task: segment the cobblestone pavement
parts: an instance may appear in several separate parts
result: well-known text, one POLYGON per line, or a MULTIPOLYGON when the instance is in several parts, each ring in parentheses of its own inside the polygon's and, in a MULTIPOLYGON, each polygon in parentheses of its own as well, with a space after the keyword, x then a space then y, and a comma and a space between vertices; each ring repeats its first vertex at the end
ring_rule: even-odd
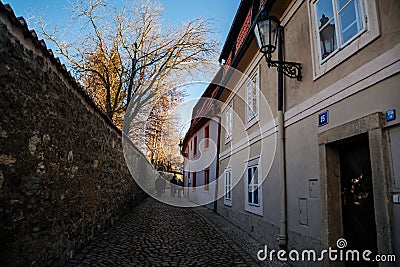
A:
POLYGON ((264 248, 265 244, 264 244, 250 236, 250 235, 223 217, 215 213, 211 210, 203 207, 199 207, 194 209, 199 215, 205 218, 211 225, 233 245, 231 246, 237 247, 240 252, 248 261, 248 262, 252 262, 253 266, 282 267, 286 267, 290 266, 287 263, 278 261, 275 257, 271 263, 269 260, 261 261, 257 259, 257 253, 259 250, 264 248))
POLYGON ((104 233, 67 264, 67 266, 257 266, 253 259, 231 238, 216 228, 215 224, 208 222, 206 213, 201 214, 201 208, 180 208, 167 205, 149 197, 129 214, 108 231, 104 233))

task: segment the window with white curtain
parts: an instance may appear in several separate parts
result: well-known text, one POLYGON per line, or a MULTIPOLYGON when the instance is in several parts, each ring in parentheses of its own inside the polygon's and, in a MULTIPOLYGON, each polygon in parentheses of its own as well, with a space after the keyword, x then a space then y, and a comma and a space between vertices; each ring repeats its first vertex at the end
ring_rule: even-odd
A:
POLYGON ((226 130, 226 141, 228 141, 232 139, 232 135, 233 119, 233 106, 234 105, 230 104, 227 109, 226 112, 226 126, 225 124, 226 130))
POLYGON ((225 172, 225 200, 227 200, 231 201, 232 199, 232 173, 231 169, 226 169, 225 172))
POLYGON ((256 73, 257 74, 253 75, 249 82, 247 84, 247 121, 248 123, 254 121, 252 120, 256 120, 258 113, 258 99, 259 95, 258 90, 258 74, 256 73))

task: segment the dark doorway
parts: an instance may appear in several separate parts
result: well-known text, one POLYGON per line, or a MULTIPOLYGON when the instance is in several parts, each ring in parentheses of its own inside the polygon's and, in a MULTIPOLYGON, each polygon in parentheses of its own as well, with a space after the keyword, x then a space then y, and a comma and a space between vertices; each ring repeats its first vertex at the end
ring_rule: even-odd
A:
MULTIPOLYGON (((355 249, 359 250, 360 254, 365 250, 371 250, 373 254, 377 253, 377 239, 375 217, 373 191, 371 168, 369 144, 367 135, 363 135, 342 143, 339 147, 340 168, 341 178, 341 190, 342 214, 344 237, 347 241, 347 245, 346 249, 355 249)), ((366 262, 348 262, 345 266, 365 266, 366 262)), ((367 266, 378 266, 373 264, 367 266)))

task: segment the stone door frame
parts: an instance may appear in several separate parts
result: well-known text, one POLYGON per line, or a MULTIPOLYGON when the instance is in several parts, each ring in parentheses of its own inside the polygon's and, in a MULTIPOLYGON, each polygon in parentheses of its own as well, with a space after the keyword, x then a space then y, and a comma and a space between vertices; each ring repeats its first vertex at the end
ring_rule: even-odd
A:
MULTIPOLYGON (((390 218, 391 210, 390 187, 390 176, 388 162, 388 147, 386 130, 384 129, 385 121, 385 116, 381 113, 377 112, 369 115, 327 130, 318 134, 319 150, 320 180, 321 190, 320 194, 321 202, 321 238, 322 248, 326 250, 329 246, 336 249, 336 241, 343 236, 343 232, 340 177, 339 148, 335 145, 347 138, 356 137, 363 134, 367 134, 368 136, 371 164, 375 215, 378 251, 372 253, 385 254, 393 254, 391 226, 390 218)), ((325 262, 325 266, 340 266, 341 263, 325 262)))

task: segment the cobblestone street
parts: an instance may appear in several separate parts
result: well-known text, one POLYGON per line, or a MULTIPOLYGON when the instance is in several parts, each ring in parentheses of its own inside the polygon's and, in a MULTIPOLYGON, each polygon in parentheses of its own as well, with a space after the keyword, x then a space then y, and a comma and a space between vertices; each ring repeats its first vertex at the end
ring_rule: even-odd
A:
POLYGON ((157 201, 149 197, 119 222, 114 227, 97 238, 95 242, 86 247, 81 253, 75 256, 67 266, 187 266, 191 265, 200 266, 257 266, 252 258, 229 237, 225 237, 212 223, 208 222, 203 214, 212 213, 204 208, 179 208, 170 206, 157 201))

